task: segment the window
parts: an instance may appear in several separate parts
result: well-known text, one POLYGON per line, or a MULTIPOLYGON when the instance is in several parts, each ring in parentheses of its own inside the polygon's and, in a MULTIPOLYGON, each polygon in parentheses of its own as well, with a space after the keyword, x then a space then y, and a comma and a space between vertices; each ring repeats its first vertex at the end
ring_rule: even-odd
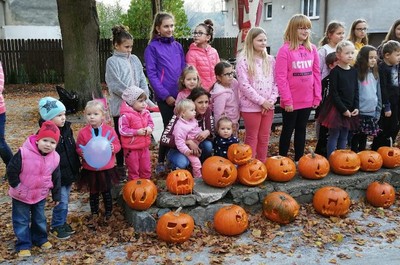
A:
POLYGON ((317 18, 319 17, 320 1, 321 0, 303 0, 302 3, 302 11, 304 15, 306 15, 311 18, 317 18))
POLYGON ((270 2, 268 3, 264 3, 264 5, 265 15, 264 20, 271 20, 272 18, 272 3, 270 2))

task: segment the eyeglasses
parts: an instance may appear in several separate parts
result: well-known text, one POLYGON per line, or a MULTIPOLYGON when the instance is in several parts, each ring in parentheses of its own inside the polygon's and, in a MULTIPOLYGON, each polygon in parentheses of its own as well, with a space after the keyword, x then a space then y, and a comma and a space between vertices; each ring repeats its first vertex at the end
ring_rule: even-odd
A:
POLYGON ((233 72, 230 72, 222 74, 222 76, 234 76, 235 75, 235 71, 231 71, 233 72))
POLYGON ((204 34, 205 35, 209 35, 207 33, 201 32, 197 32, 195 31, 191 34, 194 36, 200 36, 200 37, 204 34))
POLYGON ((367 28, 355 28, 355 30, 365 32, 369 29, 367 28))
POLYGON ((299 28, 298 29, 298 30, 310 32, 312 30, 309 28, 305 27, 301 27, 299 28))

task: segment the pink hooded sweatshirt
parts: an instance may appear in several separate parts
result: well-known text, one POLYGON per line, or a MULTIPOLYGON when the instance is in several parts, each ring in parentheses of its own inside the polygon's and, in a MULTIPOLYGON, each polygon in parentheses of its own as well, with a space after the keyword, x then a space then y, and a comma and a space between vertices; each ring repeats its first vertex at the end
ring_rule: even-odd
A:
POLYGON ((280 104, 283 109, 286 106, 293 106, 294 110, 318 106, 321 100, 321 78, 319 62, 320 62, 318 53, 316 48, 313 44, 311 52, 302 45, 300 45, 296 50, 290 50, 290 46, 287 41, 279 50, 276 57, 275 79, 278 86, 280 98, 280 104))
POLYGON ((212 106, 213 108, 214 118, 217 122, 222 116, 226 116, 232 120, 234 124, 238 123, 240 116, 239 104, 238 87, 238 81, 234 78, 230 87, 225 87, 218 83, 215 84, 211 92, 212 106))

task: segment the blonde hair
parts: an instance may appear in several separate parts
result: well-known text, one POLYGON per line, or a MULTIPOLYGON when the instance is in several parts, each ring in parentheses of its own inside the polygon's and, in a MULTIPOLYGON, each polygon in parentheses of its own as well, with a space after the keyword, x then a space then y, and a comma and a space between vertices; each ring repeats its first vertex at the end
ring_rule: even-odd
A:
POLYGON ((184 99, 180 101, 179 101, 177 105, 175 107, 174 111, 177 116, 181 116, 182 113, 191 107, 195 107, 195 105, 193 101, 189 99, 184 99))
MULTIPOLYGON (((241 52, 241 56, 242 56, 247 59, 248 69, 248 73, 251 77, 255 75, 255 69, 256 65, 255 60, 254 49, 253 40, 258 36, 263 33, 266 37, 266 32, 260 27, 252 27, 248 32, 246 36, 243 49, 241 52)), ((270 67, 268 59, 268 54, 266 49, 262 53, 262 70, 265 75, 268 75, 270 71, 270 67)))
POLYGON ((178 90, 181 91, 185 89, 186 89, 186 87, 184 83, 186 76, 187 75, 191 73, 195 73, 197 77, 197 86, 201 85, 200 84, 200 78, 198 72, 194 66, 190 65, 189 65, 185 67, 181 74, 179 78, 178 90))
MULTIPOLYGON (((298 29, 301 28, 307 28, 311 29, 312 25, 310 19, 306 16, 302 14, 296 14, 291 17, 291 18, 288 23, 285 30, 284 36, 284 40, 285 42, 289 42, 290 48, 291 50, 295 50, 299 47, 300 43, 298 39, 298 29)), ((312 51, 311 40, 310 34, 304 42, 303 41, 303 45, 307 50, 312 51)))
POLYGON ((343 48, 348 47, 346 46, 350 46, 354 48, 355 48, 354 44, 350 41, 348 40, 342 40, 344 41, 340 41, 337 45, 336 49, 336 53, 338 53, 342 52, 343 48))
POLYGON ((106 115, 106 111, 104 106, 103 103, 98 100, 90 100, 92 101, 88 101, 85 107, 85 112, 86 114, 89 109, 96 109, 101 111, 104 117, 106 115))

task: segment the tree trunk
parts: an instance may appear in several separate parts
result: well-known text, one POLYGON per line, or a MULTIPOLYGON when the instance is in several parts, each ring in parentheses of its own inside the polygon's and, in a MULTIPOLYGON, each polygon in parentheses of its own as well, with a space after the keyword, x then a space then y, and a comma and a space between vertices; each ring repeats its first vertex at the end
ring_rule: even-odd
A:
POLYGON ((60 26, 63 43, 64 65, 64 73, 65 89, 70 91, 74 90, 78 94, 79 100, 79 109, 83 108, 87 101, 92 99, 92 93, 98 97, 101 95, 100 75, 99 60, 99 24, 95 0, 57 0, 59 22, 60 26))

